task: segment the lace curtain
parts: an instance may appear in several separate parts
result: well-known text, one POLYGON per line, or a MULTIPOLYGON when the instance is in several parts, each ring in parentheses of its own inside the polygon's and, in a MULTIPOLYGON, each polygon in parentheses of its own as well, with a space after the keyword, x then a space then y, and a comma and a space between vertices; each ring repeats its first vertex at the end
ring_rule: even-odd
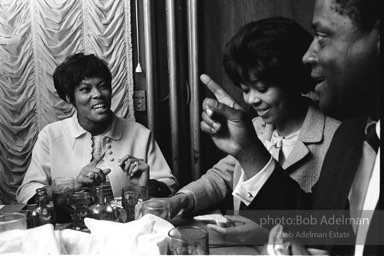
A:
POLYGON ((112 109, 117 115, 125 118, 134 119, 133 104, 132 46, 131 37, 131 19, 130 0, 0 0, 0 201, 5 204, 15 203, 15 193, 22 180, 30 159, 32 148, 39 132, 46 124, 68 117, 73 113, 74 109, 58 97, 53 85, 52 74, 56 66, 62 62, 66 56, 77 52, 92 53, 102 58, 108 62, 113 76, 112 84, 113 92, 112 109))

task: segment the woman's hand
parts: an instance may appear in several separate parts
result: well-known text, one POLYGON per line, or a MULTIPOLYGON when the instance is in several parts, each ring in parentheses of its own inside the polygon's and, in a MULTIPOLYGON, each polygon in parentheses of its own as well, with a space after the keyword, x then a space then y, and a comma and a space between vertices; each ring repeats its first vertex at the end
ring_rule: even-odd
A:
POLYGON ((201 75, 201 80, 214 95, 216 99, 209 98, 205 98, 202 105, 202 120, 200 123, 201 130, 209 134, 217 147, 227 154, 231 155, 237 159, 242 167, 247 177, 252 177, 265 167, 271 157, 270 153, 266 149, 262 143, 258 138, 250 118, 243 108, 218 84, 206 75, 201 75))
POLYGON ((150 166, 142 159, 139 159, 135 157, 128 154, 121 159, 119 160, 119 164, 124 173, 130 178, 130 182, 135 185, 148 187, 149 183, 150 166))
POLYGON ((235 225, 227 227, 223 227, 216 225, 212 224, 208 224, 207 227, 221 234, 226 236, 226 241, 233 243, 238 243, 246 245, 261 245, 265 244, 268 240, 269 231, 265 228, 261 226, 253 221, 244 217, 237 215, 226 215, 225 217, 235 225))
POLYGON ((235 157, 236 158, 239 153, 243 148, 248 147, 248 145, 254 143, 251 134, 257 137, 253 127, 244 110, 223 88, 208 76, 203 74, 201 76, 201 80, 214 95, 216 99, 207 98, 203 100, 202 109, 202 120, 200 124, 202 131, 210 134, 215 144, 218 148, 226 153, 235 157))
POLYGON ((105 153, 103 153, 98 157, 96 158, 91 162, 82 168, 78 176, 75 181, 75 187, 76 189, 81 187, 85 184, 99 185, 105 182, 106 180, 106 175, 110 173, 111 171, 110 169, 106 169, 102 170, 102 169, 96 167, 100 160, 104 157, 105 153))

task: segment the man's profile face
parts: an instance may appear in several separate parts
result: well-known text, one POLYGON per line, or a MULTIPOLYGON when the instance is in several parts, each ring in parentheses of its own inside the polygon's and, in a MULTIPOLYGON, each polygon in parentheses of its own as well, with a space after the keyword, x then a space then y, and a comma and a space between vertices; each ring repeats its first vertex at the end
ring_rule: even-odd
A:
POLYGON ((330 115, 337 118, 342 119, 349 117, 361 115, 361 112, 367 112, 366 105, 369 99, 368 94, 373 92, 369 87, 372 81, 379 78, 379 65, 378 32, 375 28, 369 31, 361 31, 348 16, 339 14, 335 9, 336 6, 333 0, 317 0, 315 6, 314 14, 312 25, 314 32, 314 40, 303 58, 303 62, 312 66, 312 75, 318 82, 315 90, 318 94, 319 98, 319 106, 321 110, 330 115))

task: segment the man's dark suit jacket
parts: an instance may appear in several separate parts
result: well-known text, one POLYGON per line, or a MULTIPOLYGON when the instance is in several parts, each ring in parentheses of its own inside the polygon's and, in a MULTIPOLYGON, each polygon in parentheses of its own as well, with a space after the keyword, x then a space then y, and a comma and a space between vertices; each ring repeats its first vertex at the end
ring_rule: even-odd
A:
MULTIPOLYGON (((324 161, 319 179, 313 188, 311 193, 306 193, 300 189, 299 185, 278 165, 273 173, 259 192, 251 204, 245 209, 250 210, 310 210, 314 211, 319 210, 340 210, 345 213, 348 208, 348 195, 360 161, 365 137, 365 127, 368 119, 352 119, 343 122, 335 133, 331 144, 324 161)), ((339 247, 332 247, 326 246, 325 249, 332 252, 340 252, 345 253, 353 247, 351 245, 347 250, 339 251, 339 247)), ((324 244, 332 244, 332 241, 327 240, 324 244)))

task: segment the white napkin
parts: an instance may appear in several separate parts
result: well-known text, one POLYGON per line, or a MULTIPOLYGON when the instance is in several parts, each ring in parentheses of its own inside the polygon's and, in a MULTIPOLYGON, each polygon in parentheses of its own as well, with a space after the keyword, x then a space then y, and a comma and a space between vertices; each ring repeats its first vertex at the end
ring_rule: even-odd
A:
POLYGON ((152 214, 148 214, 140 219, 127 223, 122 223, 85 218, 85 223, 92 234, 71 230, 54 231, 53 225, 49 224, 26 230, 11 230, 0 233, 0 255, 5 254, 62 255, 77 255, 75 254, 88 255, 94 254, 111 255, 131 254, 140 255, 158 255, 167 253, 167 237, 169 230, 173 228, 172 224, 152 214))
POLYGON ((60 248, 61 254, 66 255, 70 255, 87 254, 87 252, 91 251, 90 248, 92 246, 91 242, 92 238, 92 235, 88 233, 73 230, 69 229, 59 231, 55 231, 56 237, 57 240, 60 245, 60 248))
POLYGON ((0 233, 0 254, 25 254, 44 255, 48 254, 53 255, 57 255, 61 254, 60 248, 60 244, 57 240, 55 234, 54 228, 52 224, 46 224, 38 227, 26 230, 11 230, 0 233))
POLYGON ((84 254, 109 254, 107 255, 120 254, 155 255, 166 254, 167 250, 167 235, 169 230, 173 228, 173 225, 166 221, 158 217, 151 214, 148 214, 137 220, 126 223, 120 223, 108 221, 97 220, 89 218, 85 218, 85 223, 91 232, 92 236, 91 245, 88 251, 80 252, 84 254))

